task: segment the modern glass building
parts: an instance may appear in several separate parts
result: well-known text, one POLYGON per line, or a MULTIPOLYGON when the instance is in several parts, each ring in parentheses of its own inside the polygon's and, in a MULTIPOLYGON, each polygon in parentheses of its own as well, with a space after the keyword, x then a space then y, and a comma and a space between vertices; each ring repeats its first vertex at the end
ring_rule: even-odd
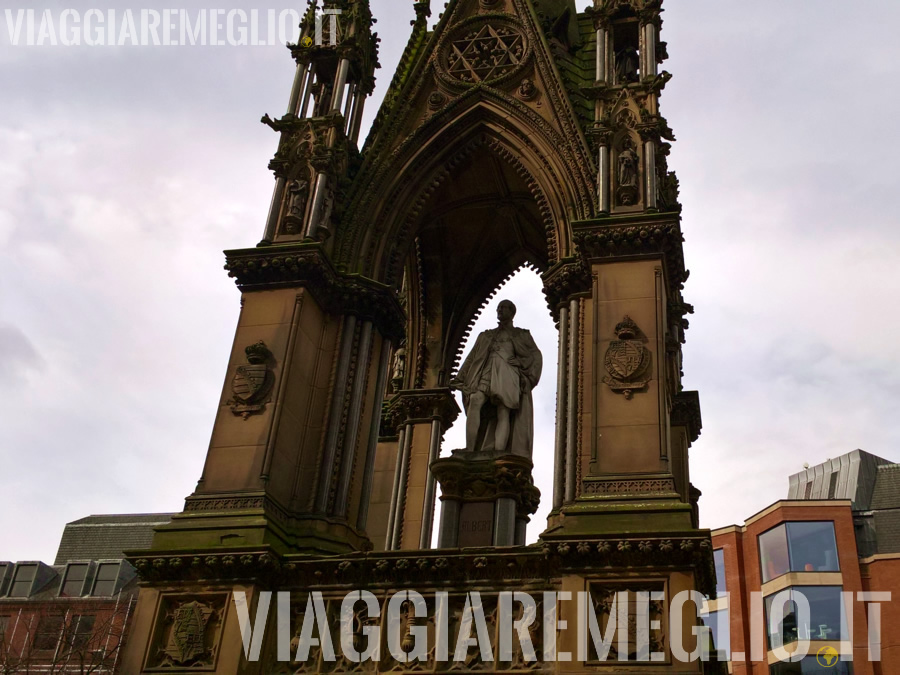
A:
POLYGON ((775 503, 749 518, 743 526, 731 526, 712 531, 717 578, 717 597, 707 600, 705 623, 710 626, 713 643, 730 672, 779 675, 830 673, 875 675, 900 672, 900 614, 885 594, 900 600, 900 466, 858 450, 790 477, 789 499, 775 503), (880 622, 873 619, 877 604, 880 622), (801 656, 806 643, 810 648, 801 656))

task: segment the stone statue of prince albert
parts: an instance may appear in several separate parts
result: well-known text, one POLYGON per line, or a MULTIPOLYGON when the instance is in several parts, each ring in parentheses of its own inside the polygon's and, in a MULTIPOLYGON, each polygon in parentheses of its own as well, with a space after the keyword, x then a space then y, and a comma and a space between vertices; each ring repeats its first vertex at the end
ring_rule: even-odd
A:
POLYGON ((477 338, 474 346, 450 386, 461 391, 466 415, 466 451, 490 452, 496 454, 513 454, 531 458, 533 449, 534 431, 532 391, 539 381, 542 369, 542 355, 528 330, 514 327, 512 322, 516 312, 516 306, 510 300, 502 300, 497 307, 498 327, 482 332, 477 338))

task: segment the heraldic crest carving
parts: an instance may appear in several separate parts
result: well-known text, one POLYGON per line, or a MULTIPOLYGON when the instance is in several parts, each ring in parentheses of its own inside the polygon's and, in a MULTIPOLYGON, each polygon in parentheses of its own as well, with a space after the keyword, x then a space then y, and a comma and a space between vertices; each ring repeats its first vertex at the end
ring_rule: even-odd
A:
POLYGON ((230 402, 234 415, 242 415, 245 420, 252 414, 262 412, 265 408, 265 400, 272 388, 274 380, 274 375, 269 368, 268 363, 271 353, 264 342, 260 341, 244 349, 249 364, 237 367, 231 385, 234 398, 230 402))
POLYGON ((182 605, 173 611, 172 618, 172 627, 165 653, 177 664, 184 665, 207 656, 206 635, 206 628, 211 616, 214 612, 213 608, 207 606, 199 602, 194 601, 182 605))
POLYGON ((615 328, 615 334, 620 339, 611 341, 605 356, 604 362, 608 375, 603 378, 604 382, 614 391, 623 393, 626 399, 631 399, 634 391, 645 388, 649 382, 648 372, 651 358, 651 353, 640 339, 641 331, 634 321, 627 314, 615 328))

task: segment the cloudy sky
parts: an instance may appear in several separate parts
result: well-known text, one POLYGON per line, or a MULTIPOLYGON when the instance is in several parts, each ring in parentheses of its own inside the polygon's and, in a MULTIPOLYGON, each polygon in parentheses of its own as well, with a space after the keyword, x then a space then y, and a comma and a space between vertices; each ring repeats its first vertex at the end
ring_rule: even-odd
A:
MULTIPOLYGON (((257 119, 284 112, 294 67, 283 47, 42 47, 12 46, 5 14, 0 29, 0 355, 0 560, 53 559, 63 523, 92 513, 178 511, 200 475, 239 307, 239 293, 222 270, 222 249, 254 245, 260 237, 273 182, 267 168, 277 137, 257 119)), ((672 59, 664 66, 674 74, 661 103, 678 139, 670 162, 681 179, 687 262, 692 272, 685 297, 696 306, 686 348, 685 385, 700 390, 705 430, 692 452, 693 481, 703 492, 701 519, 710 528, 738 522, 786 494, 788 474, 858 447, 900 461, 900 280, 900 218, 897 211, 900 98, 899 4, 890 0, 849 3, 839 0, 668 0, 664 33, 672 59)), ((383 40, 378 102, 409 32, 412 0, 372 0, 383 40)), ((519 323, 543 334, 545 355, 556 350, 543 302, 533 276, 508 291, 520 305, 519 323)), ((95 0, 5 2, 0 9, 89 9, 160 8, 178 3, 95 0)), ((539 405, 537 461, 545 468, 552 455, 552 406, 539 405)), ((222 6, 280 10, 299 6, 300 0, 222 6)), ((542 394, 552 401, 553 369, 548 367, 542 394)))

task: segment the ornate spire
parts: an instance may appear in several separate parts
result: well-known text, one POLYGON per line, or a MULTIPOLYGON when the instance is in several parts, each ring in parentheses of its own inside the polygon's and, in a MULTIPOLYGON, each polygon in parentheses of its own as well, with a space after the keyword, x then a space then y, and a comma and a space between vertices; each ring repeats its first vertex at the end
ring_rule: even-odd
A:
POLYGON ((596 56, 594 85, 586 90, 595 101, 595 122, 588 132, 598 154, 598 211, 605 214, 666 211, 679 211, 677 180, 667 169, 667 156, 674 137, 665 120, 659 113, 659 95, 671 76, 657 67, 667 58, 665 43, 658 40, 661 27, 661 0, 596 0, 586 13, 592 18, 596 36, 596 56))
POLYGON ((366 99, 374 91, 379 38, 372 28, 375 22, 367 0, 322 0, 311 0, 301 23, 301 35, 298 44, 288 46, 298 66, 287 112, 281 120, 273 120, 267 115, 261 120, 282 134, 278 150, 270 165, 276 176, 276 185, 262 243, 269 244, 277 239, 285 241, 327 239, 331 230, 330 223, 340 181, 347 173, 351 156, 355 154, 366 99))

